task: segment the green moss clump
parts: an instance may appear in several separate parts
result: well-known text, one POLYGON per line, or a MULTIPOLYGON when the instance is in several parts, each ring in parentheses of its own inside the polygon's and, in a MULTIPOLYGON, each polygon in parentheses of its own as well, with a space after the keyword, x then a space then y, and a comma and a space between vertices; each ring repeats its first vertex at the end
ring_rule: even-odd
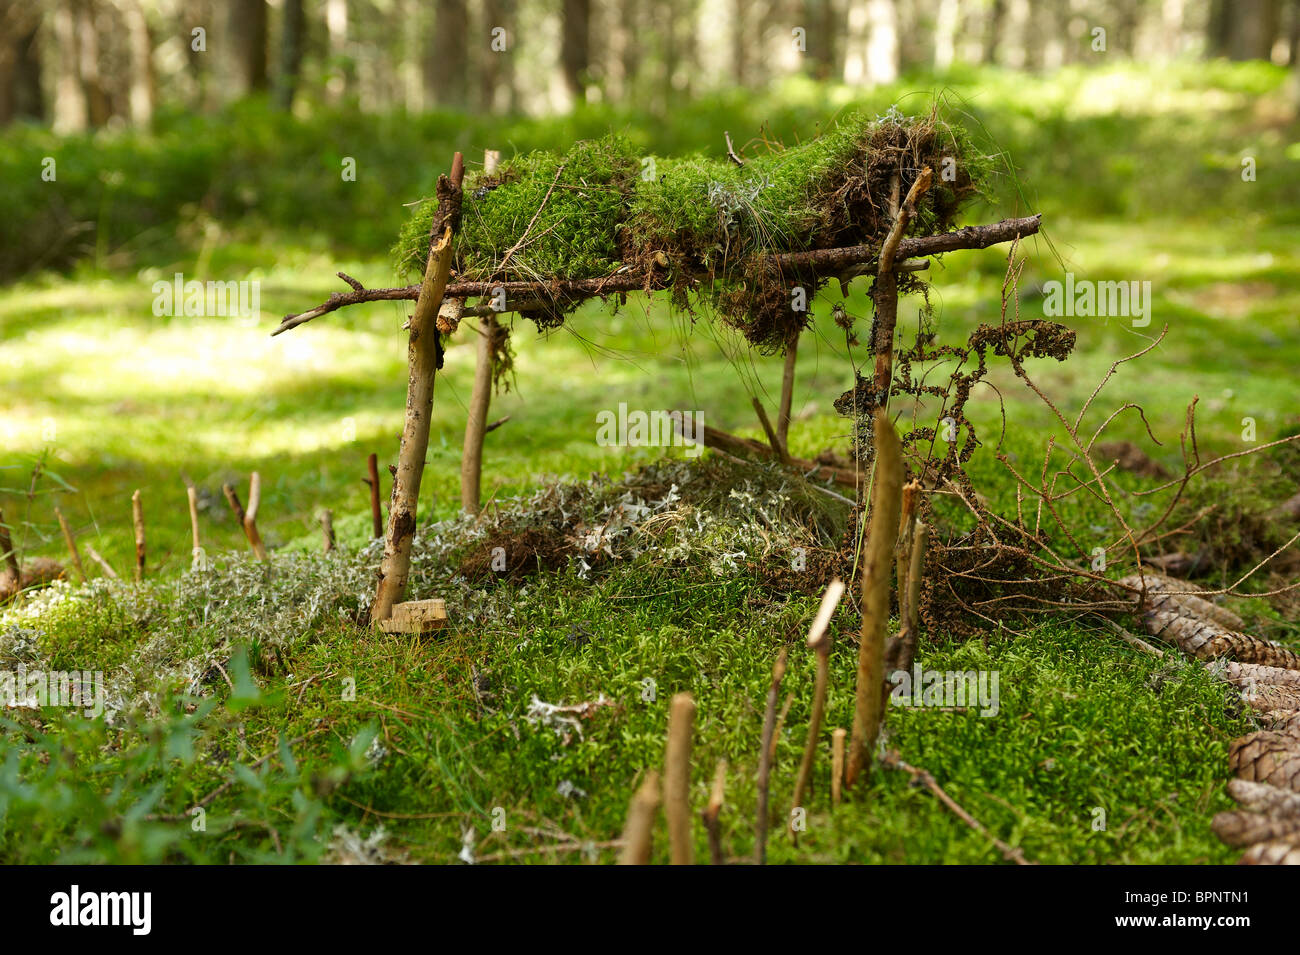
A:
MULTIPOLYGON (((679 159, 641 158, 621 136, 577 143, 565 156, 539 152, 517 157, 493 177, 471 177, 466 186, 455 264, 460 278, 470 280, 563 280, 601 277, 622 265, 646 273, 665 268, 678 306, 705 301, 763 350, 780 350, 808 315, 791 309, 791 287, 802 284, 810 301, 819 283, 817 276, 793 274, 754 260, 755 255, 880 243, 890 226, 893 191, 904 195, 926 165, 934 171, 934 182, 909 226, 909 234, 926 234, 951 229, 962 204, 978 193, 990 169, 961 129, 929 116, 911 119, 893 111, 883 117, 853 116, 807 144, 750 158, 743 166, 698 155, 679 159)), ((403 230, 394 252, 398 272, 412 277, 423 270, 434 208, 432 201, 421 203, 403 230)))
MULTIPOLYGON (((480 174, 467 177, 462 206, 461 232, 457 238, 455 268, 462 279, 508 278, 518 280, 591 277, 607 274, 618 266, 616 231, 623 219, 641 162, 628 142, 620 137, 578 142, 565 156, 540 151, 515 158, 494 177, 480 174), (504 269, 500 268, 504 255, 514 248, 504 269)), ((423 272, 436 202, 431 199, 420 203, 401 231, 394 255, 398 274, 411 275, 423 272)))

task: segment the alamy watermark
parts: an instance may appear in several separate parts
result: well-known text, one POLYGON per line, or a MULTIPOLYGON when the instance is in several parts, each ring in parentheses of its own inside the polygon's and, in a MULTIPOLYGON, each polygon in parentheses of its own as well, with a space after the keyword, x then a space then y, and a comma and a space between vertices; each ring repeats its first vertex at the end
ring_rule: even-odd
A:
POLYGON ((924 670, 916 664, 911 671, 899 670, 892 672, 889 678, 892 688, 890 695, 892 705, 910 707, 940 708, 978 707, 980 717, 994 717, 1000 709, 999 683, 1001 671, 993 670, 948 671, 924 670))
POLYGON ((153 313, 156 317, 235 317, 250 323, 257 322, 260 314, 260 281, 254 280, 201 282, 193 279, 186 281, 183 273, 174 273, 172 281, 160 280, 153 283, 152 290, 154 294, 153 313))
POLYGON ((687 457, 698 457, 703 451, 704 420, 702 412, 628 410, 627 403, 620 402, 617 411, 603 410, 597 414, 596 444, 603 447, 685 447, 687 457))
POLYGON ((105 700, 103 671, 28 671, 21 664, 16 671, 0 670, 0 703, 10 708, 64 707, 83 708, 87 718, 97 718, 103 713, 105 700))
POLYGON ((1064 283, 1054 280, 1044 283, 1044 315, 1050 318, 1065 317, 1120 317, 1131 318, 1133 327, 1145 327, 1151 323, 1151 281, 1108 281, 1076 280, 1073 272, 1066 272, 1064 283))

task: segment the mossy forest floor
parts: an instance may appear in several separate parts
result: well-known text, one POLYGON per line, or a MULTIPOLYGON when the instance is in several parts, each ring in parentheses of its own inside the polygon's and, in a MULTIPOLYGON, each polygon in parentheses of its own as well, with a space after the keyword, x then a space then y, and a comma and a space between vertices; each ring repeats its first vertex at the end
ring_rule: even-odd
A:
MULTIPOLYGON (((632 408, 702 410, 709 424, 758 437, 749 397, 775 404, 781 358, 758 356, 712 315, 692 320, 636 297, 616 313, 589 303, 544 337, 516 321, 514 381, 492 410, 512 420, 487 438, 483 495, 496 501, 482 523, 457 516, 460 444, 473 361, 472 336, 453 338, 437 388, 412 597, 444 596, 452 626, 423 640, 378 634, 360 624, 379 554, 369 535, 364 456, 394 461, 406 378, 399 302, 348 310, 271 340, 276 318, 325 298, 341 268, 373 287, 394 282, 382 242, 357 251, 255 222, 227 221, 180 231, 190 244, 114 246, 70 275, 32 275, 0 291, 0 366, 5 372, 0 501, 25 554, 62 557, 54 506, 125 576, 133 559, 129 494, 141 487, 150 531, 147 584, 60 585, 0 612, 0 669, 103 669, 110 688, 109 718, 86 720, 61 709, 5 710, 0 758, 0 861, 612 861, 630 795, 646 770, 661 765, 668 699, 689 689, 698 703, 691 799, 701 808, 719 758, 729 762, 721 838, 730 858, 751 853, 762 706, 776 652, 789 643, 791 705, 776 747, 770 862, 1000 863, 1003 855, 899 771, 880 771, 829 812, 829 729, 850 724, 857 615, 849 603, 838 610, 824 750, 798 848, 781 832, 811 707, 813 661, 801 642, 820 595, 792 572, 796 547, 811 557, 836 546, 843 505, 782 475, 665 449, 597 446, 595 414, 625 402, 632 408), (263 322, 152 316, 152 283, 179 271, 189 277, 260 280, 263 322), (269 567, 251 561, 219 492, 224 481, 243 489, 251 469, 264 477, 260 525, 273 553, 269 567), (540 569, 484 570, 484 550, 525 539, 549 558, 540 569), (208 571, 193 574, 183 473, 197 483, 208 571), (316 513, 333 508, 340 550, 322 557, 316 513), (578 734, 544 706, 594 703, 578 734), (610 549, 577 560, 574 541, 611 534, 610 549), (28 500, 30 472, 39 458, 46 472, 28 500)), ((1202 456, 1246 449, 1243 418, 1253 419, 1259 443, 1296 429, 1294 317, 1300 305, 1300 258, 1294 240, 1300 138, 1279 71, 1200 66, 1153 75, 1127 68, 1030 81, 990 72, 951 81, 971 112, 1010 153, 1058 251, 1078 278, 1152 281, 1152 330, 1170 324, 1165 343, 1110 384, 1094 421, 1126 401, 1142 403, 1161 447, 1149 444, 1136 417, 1120 416, 1107 437, 1139 441, 1165 466, 1177 469, 1185 404, 1196 395, 1202 456), (1258 181, 1241 181, 1241 155, 1258 158, 1258 181)), ((998 712, 891 707, 886 744, 926 771, 993 834, 1042 863, 1227 863, 1239 855, 1213 838, 1210 817, 1227 807, 1227 742, 1256 726, 1232 689, 1173 653, 1160 660, 1123 642, 1095 618, 1059 616, 970 637, 925 633, 918 660, 925 669, 998 672, 998 712)), ((829 119, 848 96, 798 87, 754 103, 698 105, 675 125, 604 114, 512 125, 509 142, 554 148, 608 130, 668 130, 643 145, 660 154, 715 149, 715 131, 768 118, 829 119)), ((830 407, 868 356, 833 323, 828 289, 800 346, 793 454, 845 449, 849 424, 830 407)), ((1219 536, 1201 580, 1222 581, 1261 547, 1232 515, 1273 506, 1300 480, 1293 457, 1228 465, 1199 493, 1219 536)), ((951 254, 931 275, 940 341, 959 343, 978 322, 996 321, 1006 250, 951 254)), ((1064 410, 1078 408, 1110 365, 1146 341, 1124 321, 1066 318, 1079 337, 1073 358, 1029 367, 1064 410)), ((1036 465, 1054 426, 1049 413, 1000 365, 992 377, 1007 399, 1009 452, 1036 465)), ((1043 240, 1025 245, 1021 317, 1042 317, 1042 284, 1063 272, 1043 240)), ((1254 632, 1295 646, 1300 628, 1284 603, 1234 601, 1254 632)), ((443 140, 409 145, 406 157, 501 146, 500 134, 448 119, 443 140)), ((974 481, 995 507, 1015 509, 1015 488, 985 448, 971 462, 974 481)), ((1114 536, 1109 517, 1075 494, 1065 514, 1088 540, 1114 536)), ((991 393, 967 407, 986 437, 995 437, 1001 415, 991 393)), ((870 307, 861 281, 843 304, 864 335, 870 307)), ((970 222, 1031 211, 1004 195, 970 222)), ((915 85, 871 94, 878 112, 915 85)), ((915 329, 917 300, 905 300, 899 325, 915 329)))

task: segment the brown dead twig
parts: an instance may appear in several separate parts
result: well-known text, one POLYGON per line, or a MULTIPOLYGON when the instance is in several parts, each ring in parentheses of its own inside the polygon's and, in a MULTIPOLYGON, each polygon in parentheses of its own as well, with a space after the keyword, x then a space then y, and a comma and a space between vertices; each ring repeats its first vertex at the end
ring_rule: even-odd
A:
MULTIPOLYGON (((446 298, 482 298, 504 293, 511 304, 506 310, 517 311, 537 303, 546 309, 584 299, 638 291, 651 292, 669 289, 673 279, 666 269, 627 271, 597 278, 541 281, 459 281, 446 284, 446 298)), ((1038 233, 1042 216, 1036 215, 965 228, 934 235, 902 238, 897 245, 895 259, 901 266, 905 259, 923 257, 964 249, 980 249, 1038 233)), ((766 255, 767 263, 781 271, 801 270, 831 278, 865 267, 874 272, 880 249, 870 245, 766 255)), ((326 301, 304 312, 287 315, 271 335, 279 334, 341 308, 372 301, 413 301, 419 298, 420 284, 392 288, 366 289, 355 279, 339 273, 352 291, 332 293, 326 301)))
MULTIPOLYGON (((975 329, 966 347, 936 346, 923 332, 916 345, 902 355, 892 392, 914 396, 913 422, 922 418, 921 406, 927 397, 940 400, 936 419, 948 432, 936 451, 940 429, 918 426, 903 435, 910 471, 924 484, 919 511, 929 519, 932 569, 922 585, 922 616, 931 631, 954 626, 956 618, 966 614, 998 629, 1009 617, 1058 612, 1128 613, 1147 603, 1145 582, 1154 575, 1149 552, 1153 544, 1187 531, 1191 522, 1169 526, 1192 479, 1223 462, 1257 453, 1300 438, 1294 436, 1202 461, 1195 432, 1195 398, 1188 404, 1181 438, 1183 473, 1151 489, 1126 492, 1114 481, 1115 466, 1098 461, 1097 444, 1111 424, 1125 412, 1135 412, 1151 440, 1158 445, 1141 406, 1128 402, 1108 412, 1094 429, 1085 431, 1085 418, 1121 367, 1150 353, 1166 337, 1167 327, 1140 349, 1113 362, 1076 414, 1069 418, 1025 370, 1026 359, 1050 357, 1063 361, 1073 349, 1074 333, 1055 323, 1019 318, 1018 281, 1023 264, 1013 243, 1003 287, 1000 323, 975 329), (1018 501, 1014 517, 992 512, 963 469, 980 443, 963 410, 976 384, 985 384, 987 352, 1007 358, 1019 381, 1051 412, 1064 437, 1050 436, 1040 465, 1032 473, 1003 451, 1007 418, 1001 392, 1002 426, 993 454, 1014 481, 1018 501), (1103 506, 1118 530, 1111 538, 1086 544, 1059 505, 1074 494, 1086 494, 1103 506), (938 540, 930 500, 937 495, 954 497, 974 519, 975 527, 957 538, 938 540), (1119 504, 1126 495, 1142 498, 1172 491, 1170 498, 1145 524, 1133 524, 1119 504), (927 384, 924 368, 955 359, 957 364, 945 386, 927 384), (1135 573, 1137 583, 1115 580, 1135 573)), ((1261 594, 1246 594, 1239 588, 1300 537, 1299 532, 1229 585, 1200 595, 1270 596, 1300 587, 1300 582, 1261 594)), ((870 401, 869 384, 863 381, 839 400, 861 407, 870 401)))
POLYGON ((972 816, 947 794, 927 770, 912 766, 902 760, 897 752, 891 750, 882 757, 881 765, 887 768, 899 769, 907 772, 918 783, 924 786, 939 799, 941 803, 968 826, 988 838, 1007 861, 1020 865, 1032 865, 1036 864, 1026 859, 1021 849, 1009 845, 989 832, 985 826, 972 816))

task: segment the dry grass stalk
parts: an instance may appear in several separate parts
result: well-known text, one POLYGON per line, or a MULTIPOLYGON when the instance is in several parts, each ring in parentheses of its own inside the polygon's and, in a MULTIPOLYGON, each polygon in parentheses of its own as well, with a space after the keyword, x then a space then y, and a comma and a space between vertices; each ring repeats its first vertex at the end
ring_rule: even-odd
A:
POLYGON ((870 522, 864 552, 862 578, 862 626, 857 669, 855 711, 844 785, 851 787, 859 776, 867 774, 880 724, 884 694, 884 640, 889 618, 892 557, 897 536, 901 506, 902 465, 899 439, 886 410, 878 407, 874 413, 875 472, 872 490, 870 522))
POLYGON ((57 505, 54 509, 72 562, 81 580, 84 582, 88 579, 77 547, 75 537, 66 518, 57 505))
MULTIPOLYGON (((816 653, 816 672, 813 703, 807 738, 792 799, 792 822, 794 809, 802 806, 804 795, 810 784, 824 712, 829 679, 829 655, 832 641, 828 632, 829 623, 845 590, 843 582, 837 577, 832 580, 823 596, 819 609, 809 630, 806 645, 816 653)), ((791 828, 792 837, 797 838, 795 831, 791 828)))
POLYGON ((690 693, 683 692, 673 695, 670 705, 664 775, 664 811, 669 834, 671 864, 690 865, 694 863, 694 851, 689 803, 690 769, 693 723, 696 706, 690 693))
POLYGON ((660 779, 657 771, 651 769, 630 801, 622 837, 623 848, 618 865, 648 865, 651 858, 653 825, 660 801, 660 779))
POLYGON ((764 865, 766 861, 766 845, 769 820, 769 787, 772 762, 771 753, 771 743, 774 735, 776 719, 776 703, 786 669, 787 649, 782 647, 773 666, 772 678, 766 700, 757 783, 758 793, 755 827, 755 843, 754 860, 756 865, 764 865))

